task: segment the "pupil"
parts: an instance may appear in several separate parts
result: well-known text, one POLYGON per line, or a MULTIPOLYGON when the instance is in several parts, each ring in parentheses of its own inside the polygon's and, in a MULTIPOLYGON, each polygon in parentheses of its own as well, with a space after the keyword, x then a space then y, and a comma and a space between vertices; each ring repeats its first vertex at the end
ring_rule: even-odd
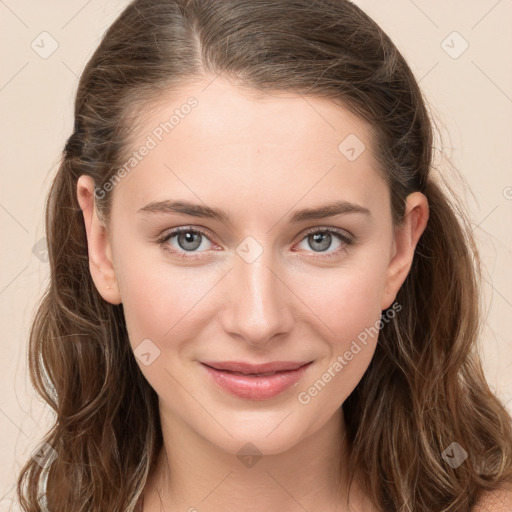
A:
POLYGON ((317 249, 321 249, 319 250, 324 251, 330 246, 331 237, 331 233, 319 233, 312 235, 315 243, 321 242, 325 242, 319 247, 317 245, 317 249))
POLYGON ((192 251, 196 249, 200 246, 200 234, 191 232, 182 232, 178 237, 178 241, 181 248, 186 251, 192 251), (191 246, 186 244, 193 244, 191 246))

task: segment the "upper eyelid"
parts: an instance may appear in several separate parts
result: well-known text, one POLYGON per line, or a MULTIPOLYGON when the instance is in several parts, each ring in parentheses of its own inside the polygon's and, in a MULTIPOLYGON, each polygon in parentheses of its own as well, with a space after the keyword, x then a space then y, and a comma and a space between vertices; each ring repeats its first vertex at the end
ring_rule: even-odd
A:
POLYGON ((212 237, 205 228, 200 227, 186 226, 181 226, 167 230, 160 236, 159 235, 159 239, 169 239, 181 233, 179 232, 186 232, 188 231, 200 233, 213 243, 212 237))
POLYGON ((323 232, 323 231, 331 233, 338 234, 342 236, 346 236, 348 238, 353 238, 353 235, 345 229, 332 227, 323 226, 319 226, 319 227, 308 228, 303 232, 305 237, 309 234, 319 232, 323 232), (346 235, 343 234, 346 233, 346 235))

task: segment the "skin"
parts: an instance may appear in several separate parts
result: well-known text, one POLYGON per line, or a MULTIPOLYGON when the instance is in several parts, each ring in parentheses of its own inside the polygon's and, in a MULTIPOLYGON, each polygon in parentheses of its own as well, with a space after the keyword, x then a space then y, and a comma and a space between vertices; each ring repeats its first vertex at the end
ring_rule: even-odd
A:
MULTIPOLYGON (((111 219, 107 229, 96 214, 93 179, 81 175, 77 185, 77 195, 86 226, 91 274, 102 298, 113 304, 123 304, 132 349, 148 338, 161 352, 147 367, 136 359, 145 377, 158 394, 165 448, 145 490, 145 510, 257 511, 347 511, 345 486, 348 469, 345 464, 349 448, 344 441, 345 425, 341 405, 363 376, 374 353, 377 336, 370 336, 360 352, 307 404, 300 403, 297 395, 311 387, 364 330, 376 324, 383 310, 391 306, 411 267, 415 247, 428 221, 428 201, 419 191, 408 195, 404 223, 396 228, 392 225, 389 189, 377 171, 371 148, 369 125, 347 110, 326 100, 287 93, 264 95, 249 91, 222 77, 208 78, 170 92, 142 113, 129 146, 139 149, 150 132, 193 95, 199 103, 114 189, 111 219), (297 385, 270 400, 254 401, 230 395, 216 385, 200 364, 199 360, 264 362, 280 360, 314 361, 297 385), (176 213, 145 213, 137 211, 150 202, 180 199, 227 210, 233 224, 176 213), (350 213, 293 224, 287 219, 297 209, 314 208, 341 199, 370 209, 370 215, 350 213), (204 229, 211 240, 200 236, 201 246, 187 253, 187 242, 175 236, 166 242, 172 254, 155 240, 170 229, 181 226, 204 229), (330 243, 319 244, 306 229, 331 227, 356 238, 350 246, 333 235, 330 243), (355 134, 367 147, 354 161, 349 161, 337 147, 350 134, 355 134), (253 237, 263 252, 249 263, 236 252, 245 237, 253 237), (250 441, 264 457, 248 468, 236 453, 250 441)), ((373 510, 356 483, 350 496, 351 510, 373 510)))

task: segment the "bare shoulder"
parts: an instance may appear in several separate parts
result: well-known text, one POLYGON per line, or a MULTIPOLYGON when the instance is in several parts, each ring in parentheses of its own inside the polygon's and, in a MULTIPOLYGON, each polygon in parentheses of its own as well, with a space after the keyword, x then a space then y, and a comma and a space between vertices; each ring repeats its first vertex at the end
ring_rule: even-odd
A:
POLYGON ((471 512, 512 512, 512 485, 506 486, 494 491, 485 491, 471 512))

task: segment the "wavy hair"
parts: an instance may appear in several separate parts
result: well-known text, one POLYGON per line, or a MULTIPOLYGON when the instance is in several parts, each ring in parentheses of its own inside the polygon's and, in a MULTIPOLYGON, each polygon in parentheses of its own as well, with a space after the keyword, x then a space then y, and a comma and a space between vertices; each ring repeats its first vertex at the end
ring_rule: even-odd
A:
MULTIPOLYGON (((43 439, 58 455, 46 465, 31 459, 23 467, 17 481, 17 496, 24 511, 81 512, 133 512, 163 444, 156 393, 142 375, 129 345, 122 305, 108 304, 99 294, 90 275, 85 227, 75 192, 79 175, 90 175, 99 188, 109 181, 124 159, 138 114, 162 93, 210 73, 234 78, 242 85, 258 91, 287 91, 335 101, 367 121, 372 129, 372 145, 391 192, 393 224, 402 222, 407 194, 420 190, 427 197, 430 209, 429 222, 417 245, 412 267, 396 298, 403 310, 381 329, 378 345, 370 366, 343 406, 351 449, 350 464, 375 506, 383 512, 469 512, 482 493, 512 481, 512 433, 510 416, 486 383, 476 348, 481 326, 480 281, 481 266, 469 221, 447 185, 434 177, 433 150, 434 123, 413 73, 392 41, 367 14, 347 0, 134 0, 108 30, 82 73, 76 96, 73 133, 68 140, 46 202, 46 227, 51 279, 34 318, 29 337, 29 372, 35 389, 55 412, 55 423, 43 439), (441 455, 455 441, 470 455, 455 469, 441 455)), ((108 222, 112 193, 95 198, 99 213, 108 222)))

